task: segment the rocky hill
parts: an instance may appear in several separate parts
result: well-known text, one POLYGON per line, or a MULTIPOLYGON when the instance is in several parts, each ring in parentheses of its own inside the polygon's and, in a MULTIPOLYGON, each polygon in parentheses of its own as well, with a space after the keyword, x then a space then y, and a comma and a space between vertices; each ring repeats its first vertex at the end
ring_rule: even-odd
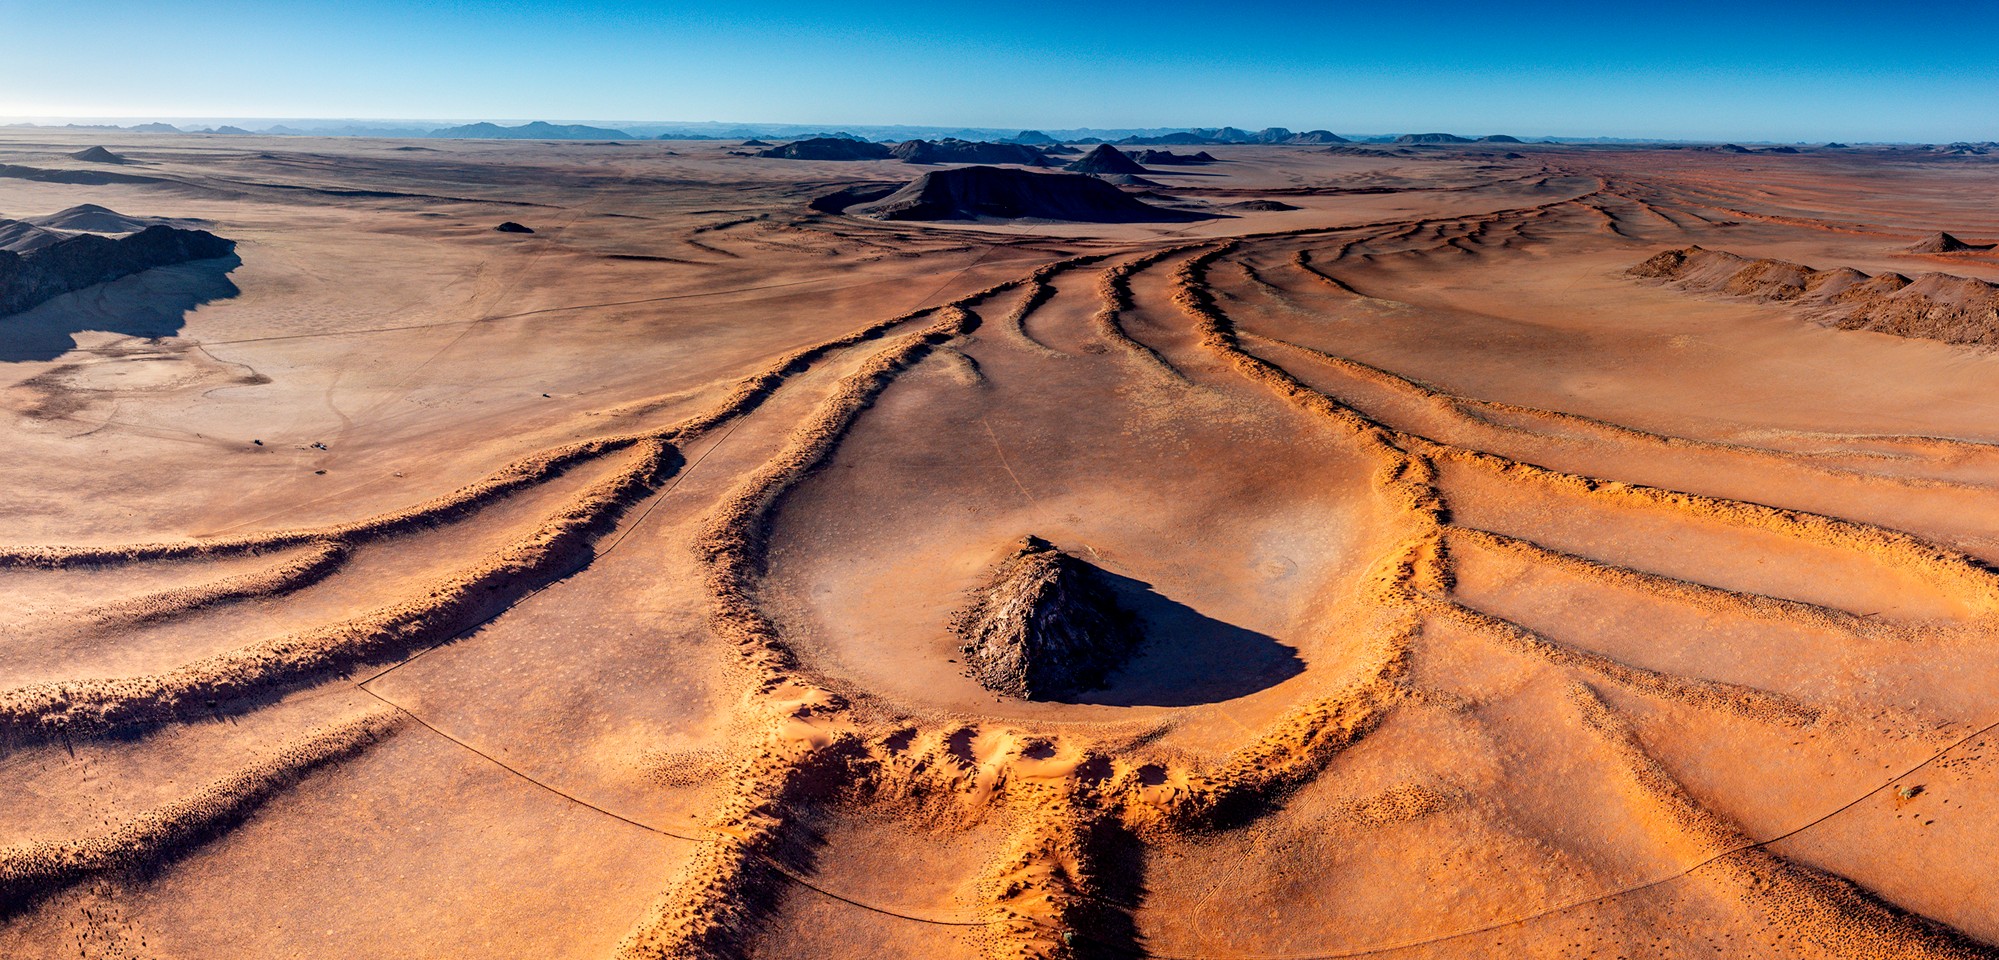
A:
POLYGON ((1030 172, 1017 169, 975 166, 933 171, 878 200, 847 207, 849 213, 887 220, 930 220, 1030 219, 1106 223, 1179 222, 1212 217, 1149 205, 1094 177, 1076 174, 1030 172))
POLYGON ((16 313, 65 294, 157 267, 227 256, 234 250, 234 242, 200 230, 184 230, 166 226, 153 226, 131 235, 117 238, 85 233, 72 236, 25 253, 0 250, 0 316, 16 313))

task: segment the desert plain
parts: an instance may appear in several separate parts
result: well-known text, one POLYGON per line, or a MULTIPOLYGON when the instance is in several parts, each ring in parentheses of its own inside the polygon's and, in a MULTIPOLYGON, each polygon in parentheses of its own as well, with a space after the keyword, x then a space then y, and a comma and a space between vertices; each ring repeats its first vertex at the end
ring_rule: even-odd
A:
POLYGON ((28 223, 87 204, 233 239, 232 255, 148 269, 0 318, 0 955, 25 958, 653 958, 1964 957, 1999 955, 1999 730, 1999 300, 1999 161, 1885 146, 1761 151, 1494 143, 1443 147, 1205 146, 1214 163, 1153 166, 1115 189, 1163 215, 1152 222, 874 217, 887 190, 957 165, 763 158, 731 141, 610 143, 10 133, 0 137, 0 216, 28 223), (1028 698, 980 684, 953 623, 1030 535, 1092 570, 1139 638, 1097 687, 1028 698))

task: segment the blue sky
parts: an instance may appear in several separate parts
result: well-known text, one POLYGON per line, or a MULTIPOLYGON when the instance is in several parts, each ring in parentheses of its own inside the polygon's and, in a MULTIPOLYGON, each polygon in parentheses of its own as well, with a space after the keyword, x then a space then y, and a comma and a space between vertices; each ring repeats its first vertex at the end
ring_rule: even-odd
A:
POLYGON ((1455 132, 1779 140, 1999 140, 1999 2, 1986 0, 1923 7, 1842 2, 1457 3, 1450 0, 1298 3, 1156 0, 1121 3, 862 3, 424 2, 420 0, 0 0, 0 117, 320 117, 600 121, 679 120, 1012 127, 1284 126, 1354 132, 1455 132))

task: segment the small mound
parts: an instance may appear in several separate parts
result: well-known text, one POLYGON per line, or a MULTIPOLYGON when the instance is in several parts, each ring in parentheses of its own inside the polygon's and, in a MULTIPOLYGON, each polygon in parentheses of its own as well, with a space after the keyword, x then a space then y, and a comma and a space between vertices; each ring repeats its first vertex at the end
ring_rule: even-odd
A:
POLYGON ((817 137, 797 141, 781 146, 759 151, 755 156, 767 158, 799 160, 850 161, 889 159, 891 155, 890 148, 880 144, 837 137, 817 137))
POLYGON ((69 154, 71 158, 85 162, 119 164, 130 163, 129 159, 113 152, 100 145, 91 147, 69 154))
POLYGON ((749 147, 769 147, 773 144, 759 139, 751 138, 741 142, 740 146, 749 147))
POLYGON ((1100 687, 1141 640, 1132 617, 1117 605, 1100 572, 1093 565, 1061 551, 1039 537, 1029 536, 998 567, 970 607, 953 618, 952 629, 962 640, 970 675, 989 690, 1029 700, 1052 699, 1100 687))
POLYGON ((511 221, 506 221, 494 228, 497 232, 523 234, 531 234, 536 232, 533 229, 519 223, 511 221))
POLYGON ((1256 212, 1271 212, 1294 211, 1302 208, 1280 201, 1265 199, 1253 199, 1226 205, 1226 209, 1256 212))
POLYGON ((1122 186, 1153 187, 1163 186, 1159 183, 1140 176, 1128 174, 1103 174, 1101 175, 1091 175, 1104 182, 1122 186))
POLYGON ((1151 206, 1133 198, 1113 186, 1091 176, 1056 173, 1036 173, 1015 169, 974 166, 932 171, 879 200, 854 206, 850 212, 886 220, 919 220, 1034 219, 1102 223, 1180 222, 1213 217, 1151 206))
POLYGON ((67 238, 68 234, 46 229, 29 222, 17 220, 0 220, 0 251, 23 253, 39 249, 67 238))
POLYGON ((1965 242, 1946 232, 1940 231, 1907 248, 1907 252, 1923 254, 1933 254, 1950 253, 1992 249, 1990 244, 1976 245, 1965 242))
POLYGON ((128 216, 99 205, 86 203, 74 206, 42 217, 30 218, 29 222, 45 228, 66 231, 116 234, 136 232, 160 224, 176 225, 180 223, 157 218, 128 216))
POLYGON ((1096 148, 1081 158, 1067 165, 1065 169, 1078 173, 1101 174, 1129 174, 1138 175, 1147 172, 1143 166, 1109 144, 1099 144, 1096 148))

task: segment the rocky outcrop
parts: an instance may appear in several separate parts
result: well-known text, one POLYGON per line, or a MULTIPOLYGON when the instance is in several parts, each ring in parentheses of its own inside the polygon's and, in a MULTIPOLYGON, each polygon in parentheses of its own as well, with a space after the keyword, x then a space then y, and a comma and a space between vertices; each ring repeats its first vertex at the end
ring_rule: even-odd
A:
POLYGON ((986 688, 1006 695, 1035 700, 1057 699, 1100 687, 1138 644, 1140 637, 1132 616, 1118 607, 1099 569, 1037 537, 1029 536, 998 567, 970 606, 953 619, 952 630, 959 636, 970 675, 986 688))
POLYGON ((182 230, 164 226, 153 226, 121 239, 91 234, 75 235, 24 254, 0 250, 0 316, 16 313, 64 294, 157 267, 227 256, 234 250, 234 242, 200 230, 182 230))
POLYGON ((127 158, 112 152, 101 145, 97 145, 69 154, 71 158, 86 162, 116 164, 123 164, 131 162, 127 158))
POLYGON ((884 145, 839 137, 814 137, 757 152, 755 156, 767 158, 802 160, 848 161, 891 159, 891 150, 884 145))
POLYGON ((1127 154, 1133 161, 1142 165, 1202 165, 1217 162, 1217 159, 1206 151, 1201 151, 1191 154, 1181 154, 1165 149, 1141 149, 1127 154))
POLYGON ((1226 209, 1250 212, 1277 212, 1294 211, 1301 208, 1281 201, 1267 199, 1253 199, 1227 204, 1226 209))
POLYGON ((1104 223, 1179 222, 1213 217, 1151 206, 1092 176, 1058 173, 1037 173, 1016 169, 974 166, 933 171, 880 199, 851 206, 847 212, 888 220, 922 220, 1033 219, 1104 223))
POLYGON ((906 141, 891 148, 891 155, 907 163, 924 164, 959 163, 978 164, 1014 164, 1032 166, 1045 166, 1047 162, 1041 151, 1031 146, 1013 143, 970 141, 952 138, 935 141, 917 139, 906 141))
POLYGON ((1968 252, 1993 249, 1993 244, 1971 244, 1960 239, 1949 233, 1940 231, 1907 248, 1907 252, 1921 254, 1940 254, 1968 252))
POLYGON ((1864 330, 1949 343, 1999 347, 1999 286, 1974 278, 1931 272, 1912 278, 1888 272, 1872 276, 1848 267, 1819 270, 1783 260, 1748 258, 1694 246, 1660 253, 1630 269, 1633 276, 1667 281, 1685 290, 1745 299, 1795 304, 1820 323, 1846 330, 1864 330))
POLYGON ((1073 172, 1091 174, 1126 174, 1141 175, 1147 172, 1143 166, 1109 144, 1100 144, 1083 157, 1067 165, 1065 169, 1073 172))

